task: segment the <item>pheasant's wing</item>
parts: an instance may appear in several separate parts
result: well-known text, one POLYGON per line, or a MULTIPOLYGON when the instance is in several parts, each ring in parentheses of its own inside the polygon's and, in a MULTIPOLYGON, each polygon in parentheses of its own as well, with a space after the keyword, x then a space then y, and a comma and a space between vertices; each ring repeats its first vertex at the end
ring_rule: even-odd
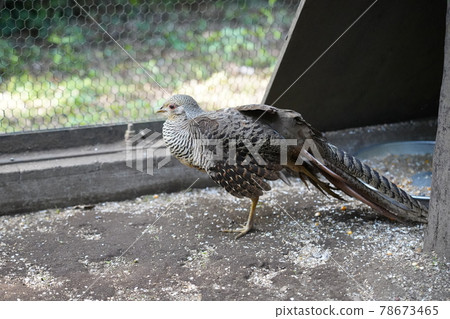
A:
POLYGON ((263 191, 269 191, 271 186, 264 180, 275 180, 282 177, 280 170, 284 169, 275 158, 279 154, 271 154, 270 139, 278 134, 265 125, 251 121, 248 117, 233 109, 228 109, 223 111, 211 112, 198 116, 191 121, 191 129, 204 139, 204 149, 209 159, 205 169, 212 179, 234 196, 253 198, 263 195, 263 191))
POLYGON ((267 124, 273 129, 280 133, 285 139, 300 139, 300 142, 304 142, 304 139, 318 139, 322 138, 322 133, 314 128, 307 122, 303 118, 298 112, 287 109, 279 109, 272 106, 261 104, 252 104, 248 105, 244 105, 234 108, 253 120, 251 121, 256 121, 267 124))
POLYGON ((293 171, 308 187, 308 181, 324 194, 330 195, 338 199, 343 199, 334 191, 337 190, 321 179, 322 174, 318 168, 306 158, 300 158, 303 149, 306 143, 313 143, 324 140, 322 134, 305 121, 300 114, 292 110, 282 109, 267 105, 261 104, 252 104, 235 107, 235 109, 254 121, 262 123, 268 126, 279 134, 283 139, 296 141, 296 144, 288 147, 288 162, 286 166, 288 170, 293 171), (299 159, 302 164, 298 165, 299 159))

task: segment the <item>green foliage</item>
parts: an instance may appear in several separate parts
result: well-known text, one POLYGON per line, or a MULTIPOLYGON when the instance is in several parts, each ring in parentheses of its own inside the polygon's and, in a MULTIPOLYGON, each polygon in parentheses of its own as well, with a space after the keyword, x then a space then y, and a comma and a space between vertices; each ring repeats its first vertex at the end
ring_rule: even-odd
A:
POLYGON ((48 38, 48 42, 58 45, 56 47, 49 50, 49 57, 53 63, 52 64, 51 70, 61 72, 70 73, 75 70, 80 70, 79 75, 84 75, 86 71, 87 67, 86 55, 82 53, 82 48, 85 43, 85 39, 81 28, 77 26, 70 26, 62 29, 58 27, 48 38))
POLYGON ((0 39, 0 83, 2 83, 4 78, 7 78, 15 74, 20 74, 22 71, 22 62, 19 57, 19 55, 16 51, 7 40, 0 39))
POLYGON ((47 37, 53 26, 67 24, 67 17, 72 14, 70 7, 67 6, 67 1, 61 0, 40 1, 30 0, 19 1, 11 0, 6 0, 0 13, 0 21, 3 21, 0 25, 0 33, 5 37, 13 36, 25 29, 31 37, 43 39, 47 37))
MULTIPOLYGON (((151 104, 161 101, 148 101, 146 93, 149 89, 149 84, 154 85, 145 72, 132 61, 70 0, 30 0, 18 1, 6 0, 0 14, 0 133, 47 128, 67 127, 147 119, 152 112, 151 104)), ((289 25, 292 12, 275 0, 220 1, 172 0, 133 0, 99 1, 81 0, 90 13, 147 71, 159 83, 170 92, 179 88, 189 80, 206 81, 215 73, 237 67, 245 66, 260 70, 273 68, 277 59, 272 48, 279 50, 282 33, 289 25)))

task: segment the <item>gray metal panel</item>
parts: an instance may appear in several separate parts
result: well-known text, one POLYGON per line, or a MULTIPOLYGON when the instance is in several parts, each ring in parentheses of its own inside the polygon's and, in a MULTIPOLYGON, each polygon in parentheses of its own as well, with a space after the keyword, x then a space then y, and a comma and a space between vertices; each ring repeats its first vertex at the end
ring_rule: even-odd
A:
MULTIPOLYGON (((331 130, 383 123, 395 122, 437 115, 443 61, 445 25, 446 1, 408 0, 379 0, 287 93, 274 104, 278 107, 293 109, 303 114, 304 118, 319 130, 331 130)), ((289 38, 267 90, 263 103, 271 104, 334 42, 360 15, 374 0, 306 0, 304 6, 300 5, 298 17, 290 31, 289 38)))

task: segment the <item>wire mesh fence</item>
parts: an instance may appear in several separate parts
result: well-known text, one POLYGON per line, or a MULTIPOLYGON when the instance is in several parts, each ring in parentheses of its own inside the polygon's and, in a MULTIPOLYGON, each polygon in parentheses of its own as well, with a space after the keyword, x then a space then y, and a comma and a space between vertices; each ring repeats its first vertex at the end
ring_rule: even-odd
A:
POLYGON ((98 1, 82 0, 0 1, 0 134, 46 129, 150 120, 157 117, 153 112, 170 94, 183 93, 193 95, 204 108, 213 109, 260 101, 273 69, 300 0, 165 0, 104 0, 98 1))

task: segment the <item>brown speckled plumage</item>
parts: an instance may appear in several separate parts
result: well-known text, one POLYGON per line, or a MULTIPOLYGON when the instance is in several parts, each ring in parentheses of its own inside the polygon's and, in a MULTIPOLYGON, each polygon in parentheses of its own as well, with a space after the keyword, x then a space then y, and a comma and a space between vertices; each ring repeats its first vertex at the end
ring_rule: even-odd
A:
POLYGON ((281 178, 286 181, 283 171, 296 175, 305 182, 310 182, 324 193, 341 198, 334 190, 339 189, 345 193, 366 203, 381 213, 394 219, 426 222, 427 212, 418 202, 377 172, 353 157, 329 144, 321 134, 304 121, 300 114, 291 110, 284 110, 265 105, 248 105, 211 112, 204 112, 192 97, 185 95, 175 95, 162 106, 160 111, 165 113, 168 117, 163 126, 163 137, 172 154, 185 164, 206 172, 213 180, 231 194, 238 197, 246 197, 252 199, 252 206, 247 224, 239 232, 238 238, 248 232, 252 227, 255 207, 259 197, 271 188, 265 180, 275 180, 281 178), (313 153, 301 151, 306 141, 313 143, 322 160, 322 163, 313 153), (296 141, 287 145, 286 163, 282 162, 281 148, 274 141, 296 141), (223 149, 223 156, 217 153, 219 149, 223 149), (249 151, 253 146, 258 152, 249 151), (371 185, 375 190, 368 187, 363 183, 371 185), (336 187, 331 187, 324 179, 336 187), (298 162, 300 156, 302 161, 298 162))

